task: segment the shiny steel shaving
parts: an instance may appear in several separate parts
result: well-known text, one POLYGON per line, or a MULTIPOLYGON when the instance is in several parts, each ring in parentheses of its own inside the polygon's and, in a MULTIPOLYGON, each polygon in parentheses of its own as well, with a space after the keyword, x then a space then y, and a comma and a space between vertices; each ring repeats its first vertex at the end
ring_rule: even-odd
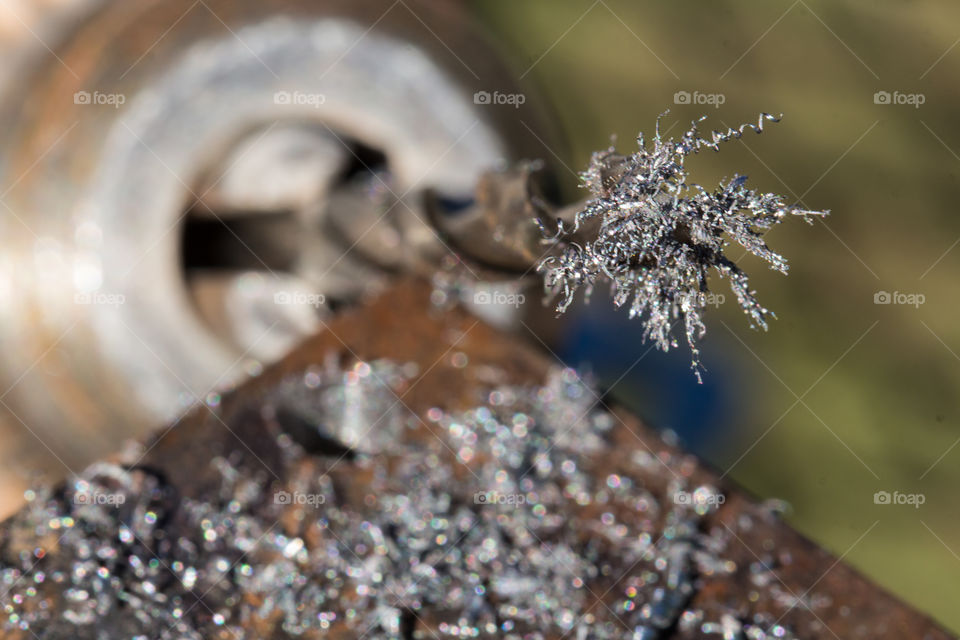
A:
POLYGON ((687 180, 686 158, 706 147, 718 151, 720 143, 740 137, 748 127, 761 134, 764 121, 779 121, 773 115, 761 114, 756 125, 745 124, 725 132, 713 131, 708 140, 699 134, 697 121, 678 139, 661 139, 659 117, 652 146, 647 145, 642 132, 637 139, 639 150, 627 155, 619 155, 614 147, 595 153, 581 180, 592 196, 576 215, 570 228, 560 223, 555 232, 547 232, 547 242, 559 244, 559 254, 553 253, 539 262, 538 269, 545 274, 545 286, 551 297, 559 297, 557 312, 565 312, 581 287, 589 295, 596 283, 609 283, 616 307, 629 303, 629 317, 641 317, 644 339, 651 339, 663 352, 678 345, 673 335, 674 324, 682 320, 695 374, 700 379, 698 342, 705 334, 702 312, 712 301, 707 282, 710 271, 729 279, 732 292, 753 326, 767 329, 766 317, 772 313, 757 301, 745 273, 723 252, 731 241, 786 274, 787 260, 767 247, 762 234, 791 214, 807 219, 829 213, 803 210, 787 205, 780 195, 752 191, 745 186, 746 176, 737 175, 711 192, 687 180))
MULTIPOLYGON (((549 638, 651 640, 691 627, 718 638, 763 640, 794 638, 786 628, 762 617, 741 618, 736 611, 707 613, 689 605, 705 577, 733 573, 737 566, 722 557, 727 540, 722 526, 705 533, 702 520, 723 503, 723 495, 711 486, 691 486, 691 460, 671 452, 613 448, 616 418, 597 407, 595 392, 572 370, 554 370, 543 387, 504 386, 490 390, 471 410, 451 413, 435 407, 419 418, 404 410, 395 393, 405 379, 397 365, 376 361, 334 370, 328 364, 283 382, 266 400, 276 414, 289 402, 318 421, 376 419, 369 409, 405 412, 392 446, 373 454, 310 456, 288 432, 277 435, 278 480, 240 450, 210 460, 216 484, 199 499, 181 497, 162 472, 143 466, 94 465, 62 491, 28 492, 29 505, 7 525, 0 579, 1 627, 10 637, 176 639, 291 637, 371 638, 549 638), (670 485, 656 489, 649 483, 666 475, 670 485)), ((347 433, 359 443, 364 438, 353 421, 345 431, 327 426, 325 434, 347 433)))

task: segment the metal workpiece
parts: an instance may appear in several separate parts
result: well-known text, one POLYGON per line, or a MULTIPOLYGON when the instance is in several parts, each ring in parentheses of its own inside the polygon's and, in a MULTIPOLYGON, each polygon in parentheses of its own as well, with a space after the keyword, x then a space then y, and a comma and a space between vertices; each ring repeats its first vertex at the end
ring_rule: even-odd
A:
POLYGON ((544 638, 754 639, 945 640, 950 634, 784 524, 776 505, 759 502, 619 407, 608 408, 585 379, 517 337, 490 327, 461 307, 437 310, 427 283, 398 280, 382 296, 332 319, 325 330, 212 407, 201 407, 139 448, 94 466, 56 491, 39 490, 22 512, 0 526, 0 556, 21 628, 11 628, 7 637, 91 637, 121 629, 133 636, 148 625, 155 637, 357 637, 363 634, 400 638, 463 636, 498 638, 537 633, 544 638), (44 580, 25 580, 20 565, 44 580))
MULTIPOLYGON (((426 193, 450 202, 469 201, 483 172, 542 154, 541 140, 554 139, 531 94, 518 108, 489 105, 474 95, 494 89, 519 93, 508 65, 458 3, 415 0, 387 7, 375 1, 154 0, 146 2, 79 2, 43 18, 57 28, 30 25, 45 40, 21 39, 0 95, 0 183, 5 191, 0 230, 5 239, 3 326, 5 403, 71 468, 111 448, 116 439, 176 417, 193 402, 249 376, 321 327, 330 309, 368 294, 390 273, 426 256, 431 264, 448 252, 427 216, 426 193), (56 435, 66 429, 88 434, 61 449, 56 435)), ((15 459, 48 453, 31 441, 15 459)))
POLYGON ((454 213, 444 212, 437 199, 431 201, 435 224, 464 256, 472 258, 485 267, 498 268, 508 271, 529 273, 543 254, 543 238, 535 221, 543 217, 554 215, 554 207, 546 201, 541 183, 543 170, 541 163, 522 163, 516 167, 484 174, 478 182, 474 203, 464 211, 454 213))

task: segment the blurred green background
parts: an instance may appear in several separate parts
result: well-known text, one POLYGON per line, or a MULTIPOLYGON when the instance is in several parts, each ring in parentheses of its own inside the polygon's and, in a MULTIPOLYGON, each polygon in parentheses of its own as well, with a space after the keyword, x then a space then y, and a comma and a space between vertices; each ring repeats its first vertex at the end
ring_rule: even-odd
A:
MULTIPOLYGON (((735 173, 748 174, 753 188, 780 193, 813 209, 831 208, 832 216, 811 226, 792 220, 770 233, 770 244, 790 259, 791 275, 787 279, 752 260, 743 261, 762 302, 778 313, 768 333, 752 332, 731 299, 708 316, 708 373, 726 396, 690 447, 761 498, 781 498, 793 505, 787 519, 795 527, 953 630, 959 630, 960 515, 954 490, 960 483, 960 434, 956 391, 960 369, 960 325, 956 322, 960 224, 956 211, 960 142, 957 77, 960 70, 960 5, 946 2, 858 2, 846 1, 708 2, 485 0, 473 4, 478 15, 517 53, 517 71, 540 90, 558 119, 569 147, 545 149, 544 156, 579 171, 613 133, 620 149, 628 152, 639 129, 651 135, 656 114, 670 107, 664 127, 679 135, 693 118, 706 113, 705 130, 756 121, 758 111, 785 114, 783 122, 695 158, 696 181, 709 187, 735 173), (923 494, 922 506, 874 503, 877 491, 923 494), (723 104, 674 104, 677 92, 723 95, 723 104), (875 304, 877 292, 923 295, 923 304, 885 304, 875 304)), ((650 392, 651 380, 636 367, 616 387, 619 396, 657 424, 665 417, 662 394, 650 392)), ((668 356, 686 368, 688 354, 682 349, 668 356)), ((561 177, 573 188, 576 178, 561 165, 561 177)), ((619 379, 622 370, 600 375, 609 384, 619 379)), ((713 281, 714 290, 729 293, 725 283, 713 281)))

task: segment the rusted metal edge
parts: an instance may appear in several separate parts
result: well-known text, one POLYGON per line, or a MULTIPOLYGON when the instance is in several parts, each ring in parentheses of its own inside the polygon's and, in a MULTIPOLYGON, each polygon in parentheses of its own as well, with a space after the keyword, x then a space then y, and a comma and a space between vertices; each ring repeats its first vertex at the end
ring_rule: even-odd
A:
MULTIPOLYGON (((476 406, 479 390, 492 384, 534 385, 542 383, 553 362, 531 345, 484 324, 460 308, 443 312, 430 305, 430 288, 421 281, 403 281, 378 298, 336 317, 325 330, 255 379, 224 397, 214 416, 209 408, 200 408, 153 438, 142 464, 165 474, 181 498, 203 498, 217 489, 220 479, 209 462, 216 456, 229 457, 238 468, 261 474, 266 466, 283 474, 294 471, 285 468, 273 432, 257 410, 260 401, 285 379, 338 354, 342 359, 383 360, 418 363, 420 372, 402 402, 421 417, 434 406, 451 412, 476 406), (455 366, 451 354, 465 354, 470 366, 455 366)), ((627 411, 613 407, 622 424, 614 430, 612 457, 641 448, 687 467, 691 478, 721 487, 727 501, 705 521, 706 528, 727 531, 728 544, 722 555, 736 565, 736 570, 725 575, 700 576, 688 607, 714 614, 712 620, 734 611, 741 620, 765 612, 793 631, 798 638, 943 639, 954 637, 926 616, 907 605, 778 519, 772 511, 689 455, 665 442, 657 433, 627 411)), ((9 556, 14 550, 8 526, 0 526, 0 555, 9 556)), ((646 488, 665 500, 669 478, 651 478, 646 488)), ((663 637, 678 638, 710 637, 678 626, 663 637)), ((169 535, 177 536, 178 517, 172 517, 169 535)))

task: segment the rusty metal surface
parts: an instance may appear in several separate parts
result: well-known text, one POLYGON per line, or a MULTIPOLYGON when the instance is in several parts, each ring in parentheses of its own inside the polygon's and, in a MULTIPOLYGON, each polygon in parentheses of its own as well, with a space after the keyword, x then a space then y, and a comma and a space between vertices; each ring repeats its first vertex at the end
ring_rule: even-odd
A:
MULTIPOLYGON (((400 362, 416 362, 421 372, 401 398, 410 410, 422 416, 433 406, 455 411, 473 406, 495 370, 497 379, 514 384, 539 384, 555 362, 529 345, 481 323, 463 310, 440 311, 429 304, 430 289, 420 282, 401 282, 382 297, 334 318, 326 329, 255 379, 224 398, 219 409, 200 408, 155 439, 143 464, 166 474, 180 497, 203 499, 220 485, 210 459, 227 455, 241 472, 262 473, 264 464, 275 470, 282 485, 294 474, 324 473, 329 462, 317 455, 306 469, 287 468, 278 447, 275 428, 258 413, 258 405, 282 380, 322 362, 332 354, 367 360, 387 358, 400 362), (457 365, 456 353, 466 356, 469 366, 457 365)), ((769 510, 655 433, 629 413, 613 408, 621 421, 613 432, 612 445, 600 462, 604 468, 617 469, 636 450, 645 449, 671 464, 682 465, 691 478, 721 486, 728 500, 703 523, 706 528, 724 528, 732 535, 723 556, 737 565, 729 575, 701 575, 689 607, 716 614, 734 612, 742 619, 766 611, 803 639, 943 639, 951 637, 935 623, 870 582, 858 572, 789 528, 769 510), (754 570, 762 562, 768 584, 761 588, 754 570)), ((347 499, 362 499, 365 481, 345 460, 332 473, 336 485, 345 487, 347 499)), ((8 526, 0 530, 0 548, 8 561, 18 548, 38 543, 15 539, 8 526)), ((643 478, 647 490, 664 500, 669 478, 653 473, 643 478)), ((300 525, 294 506, 280 522, 293 536, 300 525)), ((418 637, 431 637, 426 628, 438 622, 428 610, 422 612, 418 637)), ((260 637, 275 637, 276 627, 262 619, 255 624, 260 637)), ((691 638, 709 636, 675 629, 662 637, 691 638)), ((177 536, 178 516, 172 515, 166 536, 177 536)), ((411 437, 433 437, 422 432, 411 437)), ((56 554, 54 544, 45 553, 56 554)))

